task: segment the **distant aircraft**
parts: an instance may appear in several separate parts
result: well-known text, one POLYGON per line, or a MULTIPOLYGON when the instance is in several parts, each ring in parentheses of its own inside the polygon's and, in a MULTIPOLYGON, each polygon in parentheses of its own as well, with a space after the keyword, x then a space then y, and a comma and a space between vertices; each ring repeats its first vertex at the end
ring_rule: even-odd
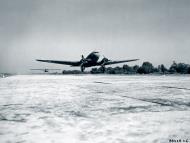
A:
POLYGON ((38 70, 46 72, 49 72, 51 70, 62 70, 60 69, 29 69, 32 70, 38 70))
POLYGON ((42 60, 38 59, 35 61, 45 62, 58 64, 69 65, 74 67, 76 66, 80 66, 81 68, 82 73, 87 67, 100 66, 104 69, 102 70, 105 71, 105 66, 108 65, 116 64, 121 63, 130 62, 139 60, 139 59, 123 60, 117 61, 113 61, 108 59, 104 57, 101 61, 98 61, 100 56, 99 53, 100 52, 91 52, 85 59, 83 55, 82 56, 82 57, 80 61, 65 61, 49 60, 42 60))

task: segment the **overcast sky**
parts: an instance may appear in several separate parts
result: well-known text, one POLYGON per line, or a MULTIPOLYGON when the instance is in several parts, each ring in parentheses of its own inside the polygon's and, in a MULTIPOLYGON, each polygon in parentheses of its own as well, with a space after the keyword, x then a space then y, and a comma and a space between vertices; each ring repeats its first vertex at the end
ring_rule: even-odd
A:
POLYGON ((142 59, 138 62, 129 63, 131 65, 140 64, 144 61, 149 61, 156 65, 163 63, 167 66, 171 64, 173 60, 180 62, 190 63, 190 0, 0 0, 0 72, 8 72, 21 73, 28 72, 30 68, 46 68, 53 67, 65 69, 69 69, 68 66, 57 65, 46 63, 35 62, 35 59, 70 60, 80 60, 82 54, 86 55, 94 50, 99 51, 108 58, 115 60, 119 60, 135 58, 142 59))

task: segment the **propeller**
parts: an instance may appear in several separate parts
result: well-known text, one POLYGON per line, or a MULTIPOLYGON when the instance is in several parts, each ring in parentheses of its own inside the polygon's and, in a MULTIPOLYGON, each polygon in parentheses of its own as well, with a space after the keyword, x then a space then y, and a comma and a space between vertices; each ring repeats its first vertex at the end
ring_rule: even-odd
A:
POLYGON ((81 65, 81 71, 83 72, 85 68, 84 63, 85 65, 88 61, 85 57, 84 59, 84 55, 81 55, 81 59, 80 63, 81 61, 80 67, 81 65))
POLYGON ((109 61, 112 61, 110 60, 103 55, 102 64, 100 65, 105 66, 105 63, 109 61))
POLYGON ((81 59, 81 65, 83 65, 89 61, 85 58, 84 57, 82 54, 81 59))
POLYGON ((102 63, 101 66, 104 74, 105 70, 105 65, 108 61, 112 61, 110 60, 103 55, 102 63))

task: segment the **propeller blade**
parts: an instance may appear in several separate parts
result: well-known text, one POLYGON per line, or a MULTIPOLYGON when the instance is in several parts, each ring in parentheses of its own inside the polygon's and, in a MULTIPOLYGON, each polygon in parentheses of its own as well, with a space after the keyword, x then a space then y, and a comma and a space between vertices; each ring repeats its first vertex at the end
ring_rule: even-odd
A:
POLYGON ((81 59, 82 57, 81 62, 81 66, 82 66, 89 61, 85 58, 84 59, 84 55, 81 55, 81 59))

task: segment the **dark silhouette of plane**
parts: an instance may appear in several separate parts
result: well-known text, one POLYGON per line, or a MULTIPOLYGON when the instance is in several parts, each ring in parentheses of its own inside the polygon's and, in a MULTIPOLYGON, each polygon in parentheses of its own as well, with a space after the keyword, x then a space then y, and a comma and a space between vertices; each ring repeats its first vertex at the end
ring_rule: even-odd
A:
POLYGON ((62 69, 29 69, 32 70, 38 70, 46 72, 50 72, 48 71, 53 70, 51 71, 55 70, 53 71, 60 70, 62 69))
POLYGON ((113 61, 108 59, 104 57, 101 61, 98 61, 100 56, 99 53, 100 52, 93 52, 89 54, 86 58, 84 58, 83 54, 82 57, 80 61, 65 61, 49 60, 42 60, 38 59, 35 61, 45 62, 58 64, 69 65, 74 67, 76 66, 80 66, 81 68, 82 73, 85 69, 85 68, 90 67, 97 66, 101 66, 103 70, 104 73, 105 69, 105 66, 108 65, 117 64, 122 63, 136 61, 140 59, 123 60, 117 61, 113 61))

